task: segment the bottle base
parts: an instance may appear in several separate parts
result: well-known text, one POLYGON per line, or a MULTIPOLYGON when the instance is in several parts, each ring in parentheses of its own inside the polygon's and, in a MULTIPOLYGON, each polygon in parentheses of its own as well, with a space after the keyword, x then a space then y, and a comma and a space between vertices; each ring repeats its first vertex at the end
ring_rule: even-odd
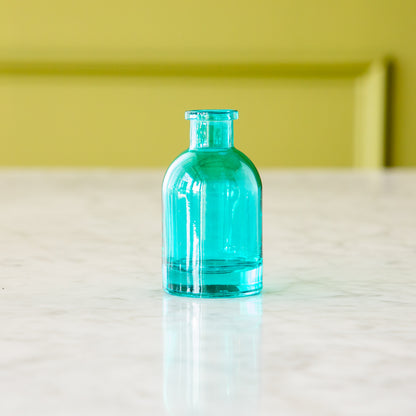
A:
POLYGON ((245 291, 241 291, 240 289, 233 287, 224 287, 219 290, 216 286, 213 287, 209 286, 205 286, 201 292, 195 292, 191 286, 189 291, 185 291, 175 287, 167 287, 164 289, 167 294, 178 296, 182 296, 200 298, 227 298, 240 297, 251 296, 256 295, 261 293, 262 287, 253 290, 245 291))
POLYGON ((262 262, 220 261, 216 260, 212 260, 199 267, 197 271, 186 269, 184 262, 169 263, 163 267, 164 281, 164 290, 168 293, 173 295, 204 298, 216 298, 249 296, 259 294, 262 289, 262 262))

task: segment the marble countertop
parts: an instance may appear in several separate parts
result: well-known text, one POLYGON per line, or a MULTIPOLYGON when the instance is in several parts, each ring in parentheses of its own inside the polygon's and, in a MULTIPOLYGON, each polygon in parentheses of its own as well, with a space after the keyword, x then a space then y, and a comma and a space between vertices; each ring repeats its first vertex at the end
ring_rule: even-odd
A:
POLYGON ((320 171, 264 171, 264 290, 261 296, 230 300, 200 300, 166 296, 161 289, 161 171, 107 170, 4 170, 0 170, 0 412, 1 416, 54 415, 282 415, 329 416, 390 415, 416 415, 416 170, 399 170, 386 172, 320 171))

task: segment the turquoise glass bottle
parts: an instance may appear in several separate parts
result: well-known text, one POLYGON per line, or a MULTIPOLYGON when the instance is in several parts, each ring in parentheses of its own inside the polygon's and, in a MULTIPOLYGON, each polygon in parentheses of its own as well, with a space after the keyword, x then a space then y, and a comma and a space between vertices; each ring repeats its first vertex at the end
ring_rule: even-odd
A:
POLYGON ((259 174, 253 163, 233 145, 233 121, 238 118, 238 112, 234 110, 194 110, 185 112, 185 118, 190 121, 190 147, 175 159, 168 169, 164 177, 162 194, 163 204, 163 283, 165 291, 171 294, 200 297, 232 297, 258 294, 262 288, 262 186, 259 174))

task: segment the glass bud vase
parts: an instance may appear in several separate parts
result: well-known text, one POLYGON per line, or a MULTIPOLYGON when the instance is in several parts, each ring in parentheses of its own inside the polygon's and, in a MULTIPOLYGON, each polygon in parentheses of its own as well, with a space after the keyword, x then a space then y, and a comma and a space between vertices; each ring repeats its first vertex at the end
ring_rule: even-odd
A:
POLYGON ((194 110, 185 112, 185 118, 190 121, 190 147, 175 159, 168 169, 164 177, 162 194, 163 204, 163 283, 165 291, 172 294, 199 297, 233 297, 257 294, 262 290, 262 186, 259 174, 253 163, 233 145, 233 120, 238 119, 238 112, 234 110, 194 110))

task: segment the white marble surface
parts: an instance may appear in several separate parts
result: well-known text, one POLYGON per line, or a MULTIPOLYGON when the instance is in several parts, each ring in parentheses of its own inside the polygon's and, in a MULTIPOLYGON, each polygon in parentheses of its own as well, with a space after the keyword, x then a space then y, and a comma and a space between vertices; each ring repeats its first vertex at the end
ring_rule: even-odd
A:
POLYGON ((387 173, 340 171, 312 172, 264 171, 264 218, 265 288, 262 296, 236 300, 189 300, 164 295, 161 290, 160 251, 160 186, 163 173, 155 171, 65 170, 1 170, 0 179, 0 416, 55 415, 221 415, 225 414, 326 416, 335 415, 416 415, 416 171, 391 171, 387 173))

